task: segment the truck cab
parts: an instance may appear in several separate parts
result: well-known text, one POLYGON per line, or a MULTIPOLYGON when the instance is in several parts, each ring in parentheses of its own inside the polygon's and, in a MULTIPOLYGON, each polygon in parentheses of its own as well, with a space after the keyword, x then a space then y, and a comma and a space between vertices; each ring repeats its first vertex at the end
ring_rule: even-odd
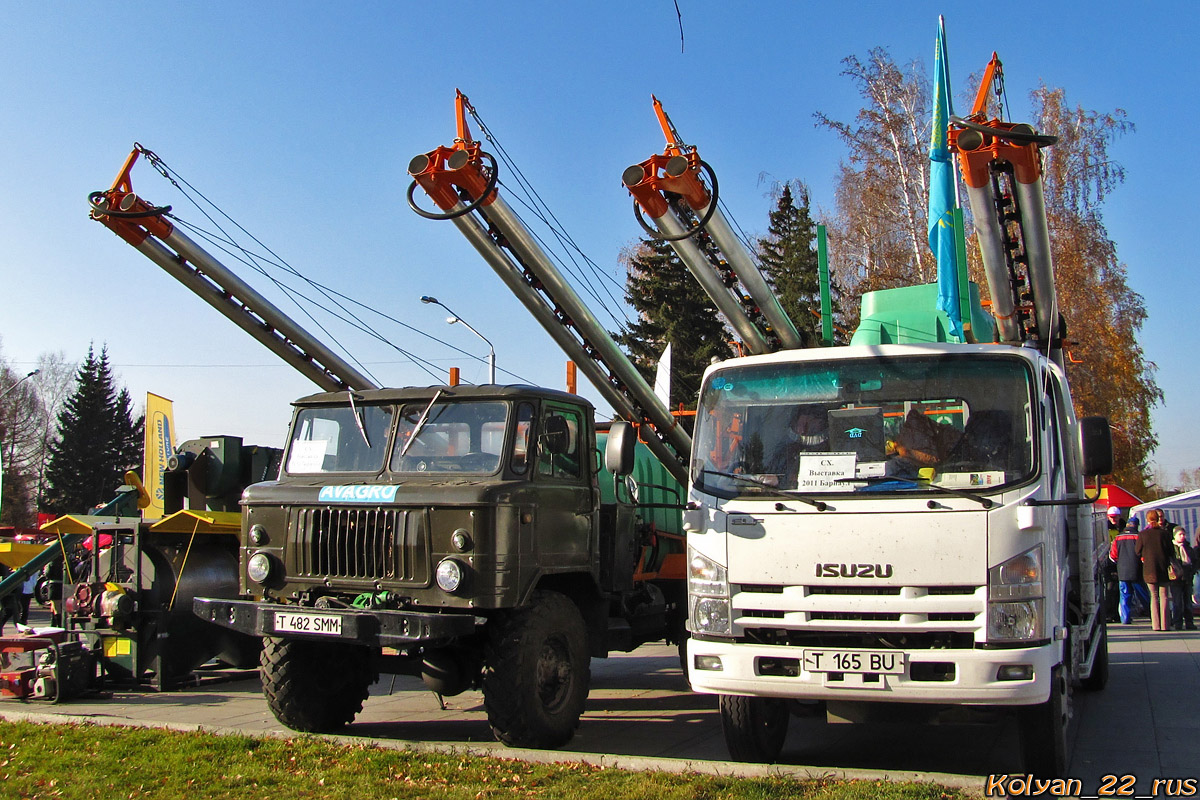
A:
POLYGON ((831 721, 863 720, 900 712, 930 716, 966 706, 1020 708, 1027 757, 1064 752, 1068 682, 1100 682, 1106 668, 1097 555, 1108 539, 1084 494, 1083 475, 1102 446, 1093 443, 1097 420, 1076 420, 1064 375, 1057 365, 1032 346, 922 344, 857 346, 748 357, 709 368, 701 390, 686 525, 689 550, 689 678, 696 691, 720 694, 731 755, 744 760, 774 760, 794 702, 820 703, 831 721))
POLYGON ((320 393, 297 400, 279 479, 257 484, 244 491, 239 600, 197 598, 195 612, 217 624, 265 638, 262 664, 267 701, 280 721, 298 730, 332 730, 353 720, 379 672, 416 674, 442 696, 481 686, 494 732, 505 743, 536 747, 559 746, 572 736, 586 699, 590 657, 666 637, 668 612, 683 601, 681 581, 673 604, 650 582, 656 565, 644 563, 643 533, 625 477, 632 469, 636 433, 623 422, 605 434, 611 473, 602 470, 591 404, 575 395, 527 386, 455 386, 320 393), (601 500, 600 479, 614 483, 607 502, 601 500))
POLYGON ((369 596, 372 603, 436 613, 512 607, 524 601, 539 583, 566 572, 585 572, 594 586, 599 509, 592 407, 580 398, 544 389, 456 387, 357 392, 352 405, 346 392, 316 394, 297 401, 280 480, 252 486, 242 497, 247 533, 243 546, 242 590, 281 602, 314 605, 369 596))

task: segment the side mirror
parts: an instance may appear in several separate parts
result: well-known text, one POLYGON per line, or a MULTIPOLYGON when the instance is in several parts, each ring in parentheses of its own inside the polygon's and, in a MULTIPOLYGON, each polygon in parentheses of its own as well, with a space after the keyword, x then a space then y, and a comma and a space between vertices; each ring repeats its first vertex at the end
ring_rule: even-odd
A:
POLYGON ((541 436, 544 450, 553 455, 565 455, 570 447, 570 432, 566 421, 563 417, 551 414, 545 417, 541 436))
POLYGON ((608 471, 618 476, 624 476, 629 474, 633 471, 634 461, 634 452, 637 441, 637 432, 630 423, 622 421, 612 422, 607 439, 605 453, 605 466, 608 471))
POLYGON ((1107 475, 1113 472, 1113 449, 1110 426, 1107 418, 1100 416, 1090 416, 1079 419, 1079 445, 1082 458, 1082 471, 1084 475, 1107 475))

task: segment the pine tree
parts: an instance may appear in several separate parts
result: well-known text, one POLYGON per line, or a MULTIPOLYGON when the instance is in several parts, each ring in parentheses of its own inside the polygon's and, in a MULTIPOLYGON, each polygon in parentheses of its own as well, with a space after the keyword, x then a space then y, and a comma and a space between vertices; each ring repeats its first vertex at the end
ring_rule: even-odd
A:
MULTIPOLYGON (((807 192, 803 185, 798 185, 799 203, 788 184, 783 184, 779 192, 775 209, 769 215, 768 235, 759 240, 759 259, 767 278, 774 288, 784 309, 800 333, 804 347, 818 346, 821 340, 821 305, 818 255, 815 248, 816 228, 811 217, 807 192)), ((838 312, 836 297, 833 304, 835 318, 838 312)))
POLYGON ((729 344, 730 337, 714 305, 666 241, 659 239, 645 239, 624 256, 627 269, 626 298, 638 314, 638 320, 614 337, 625 349, 642 375, 652 382, 660 358, 667 344, 672 343, 672 401, 694 409, 703 372, 713 357, 724 359, 732 355, 729 344))
POLYGON ((58 417, 59 440, 50 447, 50 458, 46 471, 45 510, 55 513, 81 513, 109 500, 117 487, 122 484, 124 470, 140 466, 141 458, 143 418, 133 419, 131 402, 127 390, 116 392, 105 346, 98 358, 90 346, 88 355, 76 374, 76 390, 68 399, 58 417))

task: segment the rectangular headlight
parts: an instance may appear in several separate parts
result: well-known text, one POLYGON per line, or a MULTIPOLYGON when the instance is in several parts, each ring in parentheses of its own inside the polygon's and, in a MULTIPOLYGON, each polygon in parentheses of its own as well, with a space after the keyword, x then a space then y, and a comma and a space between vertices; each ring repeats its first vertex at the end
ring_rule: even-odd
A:
POLYGON ((1043 586, 1043 546, 1040 544, 990 569, 988 573, 989 600, 1000 601, 1029 598, 1044 597, 1043 586))
POLYGON ((726 568, 689 547, 688 552, 688 589, 689 595, 712 597, 730 597, 726 568))
POLYGON ((990 569, 988 573, 988 611, 987 640, 994 643, 1034 641, 1046 638, 1043 546, 1040 544, 990 569))

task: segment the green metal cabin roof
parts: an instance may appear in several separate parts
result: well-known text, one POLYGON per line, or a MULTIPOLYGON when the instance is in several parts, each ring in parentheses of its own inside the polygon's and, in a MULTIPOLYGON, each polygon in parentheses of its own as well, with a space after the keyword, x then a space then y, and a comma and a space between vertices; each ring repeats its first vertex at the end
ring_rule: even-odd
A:
MULTIPOLYGON (((862 309, 860 323, 851 340, 851 345, 866 345, 952 342, 948 316, 937 308, 938 285, 934 283, 872 292, 862 295, 862 309)), ((978 285, 972 282, 969 286, 972 315, 972 328, 977 343, 992 343, 997 341, 995 326, 992 316, 981 307, 978 285)))

